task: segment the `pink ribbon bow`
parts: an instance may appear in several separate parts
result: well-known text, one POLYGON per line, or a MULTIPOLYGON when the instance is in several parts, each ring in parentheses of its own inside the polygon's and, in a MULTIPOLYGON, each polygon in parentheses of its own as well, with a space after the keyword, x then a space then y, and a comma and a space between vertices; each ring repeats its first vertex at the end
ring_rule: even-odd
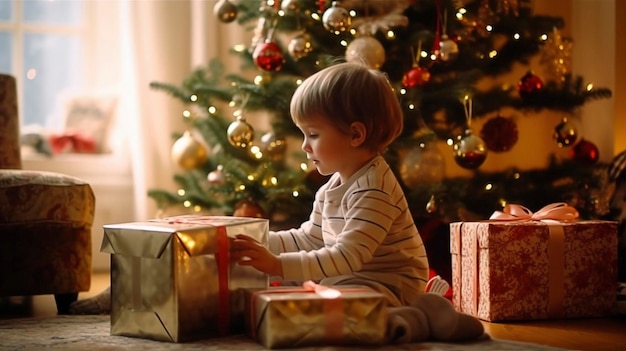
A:
POLYGON ((524 206, 513 204, 509 204, 504 207, 503 211, 496 211, 491 215, 490 220, 513 221, 518 221, 533 220, 537 221, 544 220, 556 220, 566 222, 570 222, 575 220, 580 216, 577 210, 563 202, 549 204, 538 211, 534 213, 524 206))

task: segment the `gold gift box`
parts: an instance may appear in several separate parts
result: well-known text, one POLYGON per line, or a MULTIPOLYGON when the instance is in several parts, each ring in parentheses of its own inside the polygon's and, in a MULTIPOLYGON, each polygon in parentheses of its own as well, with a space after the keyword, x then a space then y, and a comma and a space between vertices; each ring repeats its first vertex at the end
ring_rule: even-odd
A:
POLYGON ((268 286, 268 276, 249 267, 239 266, 228 258, 228 238, 244 232, 266 246, 269 226, 267 219, 220 216, 195 216, 191 215, 139 222, 105 225, 101 252, 111 253, 111 335, 124 335, 171 342, 181 342, 245 332, 244 307, 244 288, 264 288, 268 286))
POLYGON ((326 298, 315 292, 302 288, 274 287, 263 290, 251 290, 247 292, 249 296, 246 300, 247 326, 249 334, 266 348, 279 348, 318 345, 380 345, 384 343, 387 317, 387 302, 384 295, 368 287, 354 286, 333 286, 342 294, 336 298, 326 298))

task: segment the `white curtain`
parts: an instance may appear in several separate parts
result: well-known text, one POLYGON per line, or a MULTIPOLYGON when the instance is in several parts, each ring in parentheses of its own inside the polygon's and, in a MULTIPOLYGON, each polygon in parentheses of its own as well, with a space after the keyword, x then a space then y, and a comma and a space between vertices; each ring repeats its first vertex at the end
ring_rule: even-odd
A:
MULTIPOLYGON (((125 136, 128 141, 133 174, 135 213, 135 220, 154 218, 158 210, 154 201, 147 197, 147 191, 152 188, 177 190, 172 178, 178 170, 171 160, 172 133, 185 131, 185 126, 182 115, 185 105, 165 92, 149 89, 150 82, 155 81, 180 85, 188 74, 199 65, 205 65, 212 57, 219 57, 228 62, 228 50, 232 45, 246 42, 247 34, 243 27, 233 23, 221 23, 213 14, 213 7, 217 0, 208 1, 196 0, 126 1, 120 3, 122 74, 122 99, 120 108, 125 136)), ((237 69, 234 63, 224 62, 228 69, 237 69)))

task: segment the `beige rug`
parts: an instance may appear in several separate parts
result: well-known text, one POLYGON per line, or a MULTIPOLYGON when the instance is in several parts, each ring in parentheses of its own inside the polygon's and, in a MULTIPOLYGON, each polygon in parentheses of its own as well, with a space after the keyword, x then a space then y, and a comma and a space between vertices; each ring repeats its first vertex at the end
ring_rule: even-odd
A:
MULTIPOLYGON (((263 346, 245 336, 238 336, 210 339, 194 342, 180 344, 155 341, 144 339, 119 336, 110 336, 110 321, 109 316, 84 316, 58 316, 54 317, 10 319, 0 320, 0 351, 12 350, 37 351, 41 350, 88 351, 143 350, 158 351, 183 350, 223 351, 266 350, 263 346)), ((495 350, 504 351, 553 351, 562 349, 552 348, 539 345, 498 340, 487 339, 470 343, 449 344, 441 343, 423 343, 387 346, 375 349, 384 351, 400 350, 441 351, 445 350, 456 351, 491 351, 495 350)), ((307 347, 295 349, 299 351, 326 351, 371 350, 375 348, 360 347, 307 347)))

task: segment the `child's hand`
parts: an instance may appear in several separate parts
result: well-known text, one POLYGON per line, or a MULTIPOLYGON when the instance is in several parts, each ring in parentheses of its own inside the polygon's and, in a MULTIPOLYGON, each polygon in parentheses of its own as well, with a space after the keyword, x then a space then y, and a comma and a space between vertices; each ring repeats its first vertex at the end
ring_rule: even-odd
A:
POLYGON ((273 254, 265 247, 252 238, 242 234, 238 234, 230 243, 231 250, 230 257, 237 261, 239 265, 246 266, 251 266, 260 271, 271 275, 282 276, 282 266, 280 261, 277 256, 273 254))

